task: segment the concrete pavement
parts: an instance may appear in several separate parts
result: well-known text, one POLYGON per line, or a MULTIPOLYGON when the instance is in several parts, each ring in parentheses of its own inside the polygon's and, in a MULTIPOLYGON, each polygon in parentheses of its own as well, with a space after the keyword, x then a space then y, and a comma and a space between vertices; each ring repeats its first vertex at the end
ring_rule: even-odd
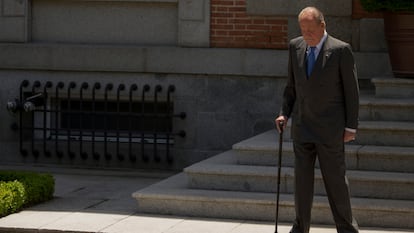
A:
MULTIPOLYGON (((20 212, 4 217, 0 219, 0 232, 48 233, 79 232, 126 233, 236 233, 273 233, 275 229, 273 222, 255 222, 238 220, 206 219, 177 216, 165 216, 149 215, 140 213, 136 200, 130 196, 133 192, 162 180, 172 174, 163 172, 158 172, 114 170, 57 169, 39 167, 35 168, 28 168, 23 168, 41 171, 47 171, 53 174, 55 178, 55 198, 50 201, 28 208, 20 212)), ((363 228, 360 233, 413 233, 414 230, 400 229, 371 229, 363 228)), ((311 233, 335 233, 336 231, 333 226, 312 226, 311 233)), ((290 223, 279 223, 278 233, 288 233, 290 229, 290 223)), ((4 167, 0 169, 11 169, 11 166, 4 167)), ((18 170, 19 167, 12 167, 18 170)))

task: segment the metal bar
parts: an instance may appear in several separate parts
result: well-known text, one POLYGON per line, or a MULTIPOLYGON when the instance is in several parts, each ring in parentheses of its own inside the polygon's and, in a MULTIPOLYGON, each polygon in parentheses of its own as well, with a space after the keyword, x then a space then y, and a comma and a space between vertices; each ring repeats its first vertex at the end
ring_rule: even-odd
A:
POLYGON ((106 160, 111 160, 112 156, 108 151, 107 145, 107 141, 108 123, 109 119, 108 114, 108 92, 112 90, 113 88, 113 84, 110 83, 106 85, 105 90, 104 97, 104 101, 105 107, 104 107, 106 116, 105 114, 104 129, 104 155, 106 160))
POLYGON ((96 82, 93 87, 92 92, 92 130, 92 155, 95 160, 99 160, 100 156, 95 150, 95 125, 96 107, 96 100, 95 96, 96 94, 96 90, 99 90, 101 87, 100 83, 96 82))
POLYGON ((124 84, 120 84, 118 87, 117 92, 117 126, 116 133, 117 137, 116 146, 117 156, 118 160, 122 161, 124 160, 124 156, 120 153, 120 142, 119 138, 120 130, 120 93, 122 90, 125 90, 125 86, 124 84))
POLYGON ((79 149, 81 158, 85 160, 87 159, 88 155, 87 153, 83 151, 83 112, 83 92, 84 88, 86 90, 89 86, 89 84, 85 82, 83 83, 82 84, 80 90, 80 98, 79 107, 80 111, 79 120, 80 129, 79 134, 79 143, 80 147, 79 149))
POLYGON ((182 112, 178 114, 174 114, 171 116, 176 117, 181 119, 185 119, 186 117, 186 113, 184 112, 182 112))
MULTIPOLYGON (((33 111, 31 111, 32 126, 32 130, 31 147, 32 153, 35 158, 38 158, 39 156, 39 152, 40 151, 36 150, 34 140, 35 142, 35 131, 34 127, 35 123, 35 112, 33 111)), ((35 81, 32 87, 32 93, 34 96, 36 89, 37 87, 38 89, 41 85, 42 84, 38 81, 35 81)), ((30 102, 27 102, 24 104, 28 103, 30 102)))
POLYGON ((46 157, 50 157, 51 156, 51 152, 49 150, 48 151, 46 146, 47 134, 47 126, 46 128, 47 122, 47 89, 52 87, 52 82, 48 81, 45 85, 43 91, 43 152, 46 157))
POLYGON ((182 138, 186 137, 186 132, 184 130, 180 130, 179 132, 174 135, 176 135, 181 137, 182 138))
POLYGON ((155 87, 154 94, 154 116, 155 114, 154 118, 155 118, 153 122, 153 136, 154 140, 153 147, 154 159, 156 162, 160 162, 161 160, 161 159, 158 154, 157 147, 157 122, 159 118, 157 117, 158 109, 158 92, 161 92, 162 90, 162 86, 158 85, 155 87))
MULTIPOLYGON (((23 148, 23 112, 21 108, 19 114, 19 134, 20 136, 19 141, 20 153, 24 156, 26 157, 28 154, 27 150, 23 148)), ((24 102, 23 101, 23 89, 29 86, 29 82, 28 80, 24 80, 21 84, 19 90, 20 88, 20 92, 19 101, 20 105, 24 102)), ((20 106, 20 108, 22 107, 20 106)))
POLYGON ((138 88, 139 87, 135 84, 134 84, 130 86, 129 95, 129 110, 128 123, 129 127, 128 134, 128 145, 129 155, 130 161, 134 162, 136 161, 136 157, 132 152, 132 130, 131 132, 132 126, 132 120, 134 119, 132 115, 132 109, 133 95, 133 91, 136 91, 138 88))
POLYGON ((64 84, 63 82, 59 82, 56 86, 55 91, 55 98, 56 102, 54 106, 55 106, 55 136, 56 134, 55 141, 55 151, 56 155, 58 158, 62 158, 63 156, 63 152, 59 150, 58 144, 59 145, 58 141, 59 127, 59 103, 58 105, 59 97, 59 89, 63 89, 64 88, 64 84))
MULTIPOLYGON (((142 91, 142 96, 141 101, 142 99, 141 106, 141 115, 139 123, 140 124, 140 128, 143 129, 144 116, 143 115, 145 112, 145 93, 146 93, 150 91, 150 86, 147 84, 145 84, 142 91)), ((145 143, 146 143, 144 130, 142 130, 141 133, 141 153, 142 159, 144 162, 148 162, 149 161, 149 157, 145 155, 145 143)))
MULTIPOLYGON (((175 86, 171 85, 168 87, 167 96, 167 115, 169 120, 172 120, 173 110, 171 107, 172 103, 171 102, 171 92, 172 94, 175 90, 175 86)), ((173 161, 173 159, 171 155, 170 154, 170 132, 172 132, 172 122, 171 125, 169 123, 167 132, 166 136, 167 136, 166 142, 167 140, 166 147, 166 153, 167 161, 170 165, 173 161)))
MULTIPOLYGON (((71 114, 69 114, 65 117, 67 117, 67 146, 68 154, 69 158, 74 159, 75 157, 75 153, 71 151, 71 114)), ((67 102, 68 106, 66 107, 69 109, 71 109, 71 89, 73 89, 76 87, 76 83, 75 82, 71 82, 68 87, 68 92, 67 97, 68 95, 67 102)))
MULTIPOLYGON (((161 118, 172 117, 184 119, 187 115, 184 113, 182 113, 171 115, 170 116, 165 113, 160 113, 156 114, 150 113, 143 113, 145 114, 139 113, 134 113, 134 112, 130 114, 127 112, 120 112, 118 115, 116 112, 112 113, 111 112, 105 113, 96 112, 94 113, 90 111, 89 112, 85 110, 84 111, 72 110, 74 111, 62 110, 59 112, 64 113, 71 113, 72 115, 76 114, 83 113, 84 116, 93 115, 98 115, 119 116, 126 117, 131 116, 136 118, 141 116, 146 117, 154 117, 161 118)), ((36 110, 28 109, 30 113, 31 112, 39 112, 44 113, 42 112, 50 113, 54 113, 55 111, 56 110, 45 109, 47 110, 40 109, 42 110, 36 110)))

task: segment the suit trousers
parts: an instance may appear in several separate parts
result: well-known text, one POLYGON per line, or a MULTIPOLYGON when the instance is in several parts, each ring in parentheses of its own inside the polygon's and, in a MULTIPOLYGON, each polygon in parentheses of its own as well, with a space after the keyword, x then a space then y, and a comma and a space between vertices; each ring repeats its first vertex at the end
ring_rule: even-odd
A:
POLYGON ((329 202, 338 233, 358 233, 358 226, 352 215, 348 182, 346 175, 345 155, 343 142, 326 144, 294 142, 295 162, 295 203, 296 217, 291 233, 308 233, 310 228, 311 213, 314 191, 314 175, 316 158, 318 158, 320 168, 329 202))

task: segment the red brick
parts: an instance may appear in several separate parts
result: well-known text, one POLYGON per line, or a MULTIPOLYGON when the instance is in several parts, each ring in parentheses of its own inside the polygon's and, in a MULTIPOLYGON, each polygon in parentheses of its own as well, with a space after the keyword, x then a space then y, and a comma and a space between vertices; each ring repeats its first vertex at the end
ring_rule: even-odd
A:
POLYGON ((265 23, 270 24, 276 24, 274 25, 281 24, 287 24, 287 20, 283 19, 268 18, 264 20, 267 22, 265 23))
POLYGON ((276 32, 284 32, 286 28, 285 27, 284 25, 272 25, 270 30, 276 32))
POLYGON ((228 31, 216 30, 214 34, 214 35, 219 36, 228 36, 229 34, 229 32, 228 31))
POLYGON ((213 12, 228 12, 229 11, 229 7, 216 7, 216 10, 213 12))
POLYGON ((236 36, 247 35, 250 33, 246 31, 229 31, 229 35, 232 36, 236 36))
POLYGON ((234 5, 241 6, 246 6, 246 0, 236 0, 234 5))
POLYGON ((233 14, 231 13, 220 13, 222 12, 218 13, 212 12, 211 15, 213 17, 221 17, 226 18, 233 17, 233 14))
POLYGON ((235 30, 245 30, 246 29, 246 25, 242 24, 235 24, 234 27, 235 30))
POLYGON ((210 38, 214 41, 220 42, 227 41, 231 40, 231 39, 230 37, 222 36, 213 36, 210 38))
POLYGON ((233 25, 223 24, 213 24, 215 25, 211 25, 211 29, 214 30, 233 30, 233 25))
POLYGON ((247 18, 243 19, 239 18, 234 18, 236 19, 231 19, 230 18, 229 23, 237 24, 241 24, 245 25, 253 23, 252 22, 252 20, 247 18))
POLYGON ((232 0, 211 0, 211 4, 214 5, 225 5, 230 6, 234 5, 234 1, 232 0))
POLYGON ((216 18, 215 20, 215 24, 228 24, 229 22, 230 21, 226 18, 216 18))
POLYGON ((270 28, 270 26, 268 25, 258 25, 252 24, 254 25, 249 25, 247 26, 247 30, 269 30, 270 28))
POLYGON ((244 12, 242 13, 246 12, 246 9, 243 7, 229 7, 228 10, 230 12, 244 12))
POLYGON ((245 12, 237 12, 236 14, 235 12, 235 17, 248 17, 247 13, 245 12))
POLYGON ((255 48, 264 49, 268 48, 277 49, 287 49, 287 18, 283 17, 276 17, 254 16, 247 15, 246 10, 246 0, 211 0, 211 28, 210 43, 211 47, 236 48, 255 48))

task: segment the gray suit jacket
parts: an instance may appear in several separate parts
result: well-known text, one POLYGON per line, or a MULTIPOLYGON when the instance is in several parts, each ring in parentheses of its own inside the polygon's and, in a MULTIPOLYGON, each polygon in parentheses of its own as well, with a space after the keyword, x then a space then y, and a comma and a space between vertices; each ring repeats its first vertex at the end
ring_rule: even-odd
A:
POLYGON ((287 85, 284 91, 282 108, 280 114, 292 118, 292 135, 293 139, 299 142, 309 142, 318 143, 339 142, 343 140, 343 135, 345 127, 356 129, 358 125, 359 93, 357 74, 352 49, 349 44, 334 38, 328 35, 328 36, 318 56, 311 76, 307 79, 306 70, 306 42, 300 37, 291 40, 289 46, 289 55, 288 78, 287 85))

